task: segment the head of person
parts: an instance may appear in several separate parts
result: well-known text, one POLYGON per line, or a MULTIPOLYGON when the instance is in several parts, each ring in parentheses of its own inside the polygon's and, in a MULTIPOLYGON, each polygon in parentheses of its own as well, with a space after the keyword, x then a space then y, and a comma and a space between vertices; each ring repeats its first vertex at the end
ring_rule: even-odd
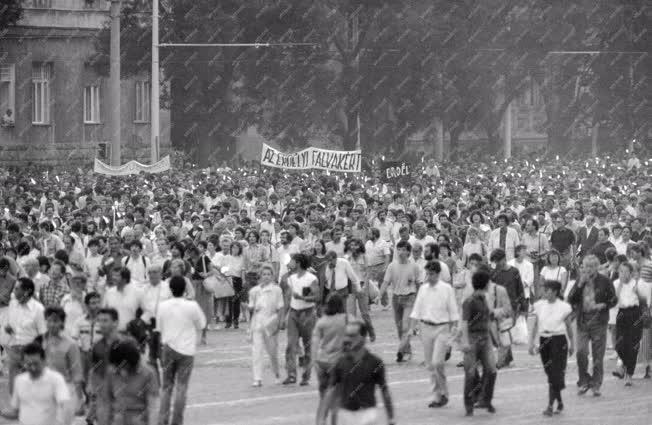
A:
POLYGON ((170 264, 170 275, 173 276, 184 276, 186 272, 186 265, 183 259, 178 258, 173 260, 172 260, 170 264))
POLYGON ((599 262, 598 258, 594 255, 587 255, 582 262, 584 273, 589 277, 593 277, 598 273, 599 262))
POLYGON ((160 264, 152 264, 148 269, 147 271, 149 279, 150 284, 155 285, 159 284, 161 282, 162 278, 162 268, 160 264))
POLYGON ((350 355, 354 355, 364 349, 368 332, 368 327, 362 320, 354 320, 347 324, 342 344, 342 349, 345 354, 350 355))
POLYGON ((344 301, 341 296, 337 293, 332 293, 328 295, 326 300, 325 313, 328 316, 332 316, 337 314, 341 314, 345 313, 345 308, 344 301))
POLYGON ((172 276, 169 282, 170 290, 174 298, 178 298, 183 297, 186 290, 186 281, 184 277, 180 276, 172 276))
POLYGON ((28 277, 33 278, 39 271, 39 263, 37 259, 29 257, 29 258, 25 259, 23 263, 23 266, 28 277))
POLYGON ((544 291, 543 297, 549 302, 553 302, 558 299, 563 299, 562 290, 562 286, 561 282, 553 280, 546 280, 543 285, 544 291))
POLYGON ((64 276, 65 275, 66 267, 64 263, 58 260, 55 260, 52 264, 50 268, 50 276, 53 281, 57 282, 61 280, 64 276))
POLYGON ((605 227, 606 228, 600 228, 598 231, 598 242, 602 243, 606 243, 608 241, 610 232, 609 233, 609 229, 605 227))
POLYGON ((118 311, 114 308, 110 308, 107 307, 99 309, 97 316, 97 320, 99 329, 102 335, 105 337, 115 334, 119 323, 119 316, 118 311))
POLYGON ((85 295, 84 299, 84 303, 86 307, 88 313, 95 317, 99 311, 101 307, 101 297, 99 293, 95 292, 90 292, 85 295))
POLYGON ((490 257, 490 261, 496 264, 496 268, 498 269, 503 268, 506 264, 506 254, 504 250, 499 248, 500 249, 496 249, 491 253, 490 257))
POLYGON ((438 283, 441 270, 441 266, 438 260, 431 260, 426 263, 425 268, 426 276, 426 280, 429 285, 433 286, 438 283))
MULTIPOLYGON (((298 253, 291 256, 290 264, 288 266, 291 270, 295 270, 299 272, 307 270, 310 266, 310 261, 309 257, 304 254, 298 253)), ((327 253, 327 259, 329 254, 331 252, 327 253)))
POLYGON ((426 244, 424 248, 424 258, 426 261, 435 260, 439 259, 440 250, 438 245, 434 243, 430 243, 426 244))
POLYGON ((131 256, 134 258, 138 257, 141 253, 143 248, 142 243, 138 240, 132 240, 129 246, 131 256))
POLYGON ((422 255, 424 250, 422 245, 420 244, 421 243, 415 242, 412 248, 412 257, 415 259, 420 259, 422 255))
POLYGON ((411 253, 412 249, 411 244, 405 240, 402 240, 397 243, 396 248, 399 259, 404 262, 408 259, 411 253))
POLYGON ((468 262, 467 266, 468 268, 471 272, 475 272, 482 263, 483 263, 483 259, 481 255, 477 253, 472 253, 468 258, 468 262))
POLYGON ((14 294, 17 301, 21 304, 25 304, 34 296, 35 292, 35 284, 31 279, 24 277, 18 279, 14 288, 14 294))
POLYGON ((508 226, 510 222, 508 216, 505 214, 500 214, 497 218, 497 226, 503 228, 508 226))
POLYGON ((551 267, 555 267, 559 266, 561 257, 560 253, 556 250, 555 249, 551 249, 548 253, 546 257, 546 264, 551 267))
POLYGON ((484 268, 480 267, 477 271, 473 273, 471 280, 472 286, 475 291, 486 291, 490 279, 490 275, 488 271, 484 268))
POLYGON ((140 357, 141 355, 137 343, 131 338, 117 340, 111 347, 109 353, 109 363, 121 376, 126 377, 134 374, 137 372, 140 362, 140 357))
POLYGON ((28 373, 32 379, 38 379, 42 374, 46 364, 46 360, 45 351, 42 345, 36 342, 32 342, 24 347, 22 351, 22 366, 28 373))
POLYGON ((274 281, 274 277, 275 275, 274 270, 271 266, 267 265, 265 265, 261 267, 260 272, 260 278, 261 284, 271 283, 274 281))
POLYGON ((336 267, 337 263, 337 259, 338 257, 336 252, 334 251, 328 251, 326 254, 325 258, 327 263, 328 263, 329 267, 333 268, 336 267))
POLYGON ((57 336, 63 331, 66 317, 66 314, 62 307, 58 306, 50 306, 45 309, 44 317, 46 321, 48 335, 57 336))
POLYGON ((520 260, 524 260, 526 258, 527 254, 527 246, 523 245, 517 245, 515 248, 515 254, 516 258, 520 260))
POLYGON ((632 279, 633 271, 634 273, 634 268, 632 264, 627 261, 620 263, 618 270, 619 275, 619 279, 621 283, 622 284, 627 283, 632 279))

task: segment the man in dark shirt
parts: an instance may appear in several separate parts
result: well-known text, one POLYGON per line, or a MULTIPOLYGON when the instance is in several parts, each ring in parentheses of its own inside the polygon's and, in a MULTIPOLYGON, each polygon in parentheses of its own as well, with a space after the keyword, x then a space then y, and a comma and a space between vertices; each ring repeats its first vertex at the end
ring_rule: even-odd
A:
POLYGON ((557 227, 552 232, 550 241, 551 243, 551 247, 557 250, 561 254, 560 265, 564 267, 568 270, 570 270, 570 266, 573 262, 576 240, 575 234, 571 229, 567 227, 563 217, 557 214, 554 218, 555 223, 557 227))
POLYGON ((613 244, 609 240, 609 229, 605 227, 598 230, 598 240, 596 244, 592 248, 590 253, 596 256, 601 264, 607 263, 606 250, 610 248, 615 248, 613 244))
MULTIPOLYGON (((528 304, 524 292, 523 284, 518 269, 507 264, 506 259, 506 253, 501 249, 496 249, 491 254, 490 259, 496 266, 493 274, 492 279, 496 284, 505 288, 509 297, 513 313, 511 324, 513 325, 520 314, 527 314, 528 310, 528 304)), ((503 343, 498 347, 498 368, 508 367, 513 360, 511 345, 503 343)), ((509 325, 506 329, 500 330, 509 332, 509 325)))
POLYGON ((482 365, 484 376, 482 381, 483 387, 481 392, 483 396, 482 405, 491 413, 495 413, 492 401, 496 379, 496 360, 490 333, 490 326, 491 314, 486 296, 486 291, 490 278, 489 273, 483 270, 479 270, 472 276, 473 294, 462 303, 462 320, 460 328, 461 336, 461 348, 464 354, 465 381, 464 386, 464 402, 467 416, 472 416, 478 383, 477 366, 479 361, 482 365))
POLYGON ((91 367, 87 391, 90 399, 89 408, 87 415, 87 423, 94 423, 95 420, 100 424, 106 424, 108 420, 108 401, 103 398, 105 394, 104 387, 107 377, 107 368, 109 364, 109 356, 112 345, 120 339, 117 329, 119 321, 118 312, 112 308, 102 308, 97 314, 97 322, 103 338, 93 345, 91 352, 91 367))
POLYGON ((355 320, 347 325, 343 343, 343 354, 336 364, 331 375, 328 391, 320 403, 317 415, 317 425, 325 425, 329 410, 341 418, 343 423, 376 424, 379 420, 379 415, 376 407, 375 390, 376 385, 380 388, 388 420, 388 425, 395 425, 393 405, 386 379, 384 364, 380 358, 372 354, 365 348, 365 344, 368 331, 364 322, 355 320))
POLYGON ((607 277, 598 273, 599 261, 594 255, 588 255, 583 260, 583 269, 578 281, 571 290, 568 296, 568 301, 577 315, 577 363, 579 378, 580 395, 585 394, 590 388, 595 396, 601 396, 600 388, 603 378, 603 362, 605 354, 609 316, 609 310, 617 305, 618 299, 612 283, 607 277), (588 363, 589 343, 591 347, 593 374, 588 373, 588 363))

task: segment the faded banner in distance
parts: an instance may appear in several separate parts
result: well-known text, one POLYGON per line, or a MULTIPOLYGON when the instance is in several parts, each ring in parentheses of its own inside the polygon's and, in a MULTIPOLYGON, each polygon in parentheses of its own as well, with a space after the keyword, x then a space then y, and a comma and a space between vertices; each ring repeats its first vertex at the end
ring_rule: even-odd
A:
POLYGON ((263 143, 261 158, 261 164, 265 166, 294 170, 319 169, 335 172, 361 172, 361 151, 335 151, 316 148, 311 147, 294 153, 283 153, 263 143))
POLYGON ((112 166, 104 163, 96 158, 94 164, 94 172, 105 175, 118 176, 137 174, 141 172, 152 173, 160 173, 169 170, 171 166, 170 161, 170 157, 166 156, 155 164, 150 165, 142 164, 134 160, 128 162, 120 166, 112 166))

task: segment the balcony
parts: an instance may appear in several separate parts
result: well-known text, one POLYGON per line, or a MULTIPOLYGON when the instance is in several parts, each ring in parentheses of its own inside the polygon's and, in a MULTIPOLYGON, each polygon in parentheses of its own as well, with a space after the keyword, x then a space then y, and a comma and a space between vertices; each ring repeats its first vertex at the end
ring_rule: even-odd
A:
POLYGON ((24 16, 18 24, 22 26, 50 28, 67 28, 90 29, 99 29, 103 27, 109 15, 110 1, 106 0, 25 0, 24 5, 24 16))

